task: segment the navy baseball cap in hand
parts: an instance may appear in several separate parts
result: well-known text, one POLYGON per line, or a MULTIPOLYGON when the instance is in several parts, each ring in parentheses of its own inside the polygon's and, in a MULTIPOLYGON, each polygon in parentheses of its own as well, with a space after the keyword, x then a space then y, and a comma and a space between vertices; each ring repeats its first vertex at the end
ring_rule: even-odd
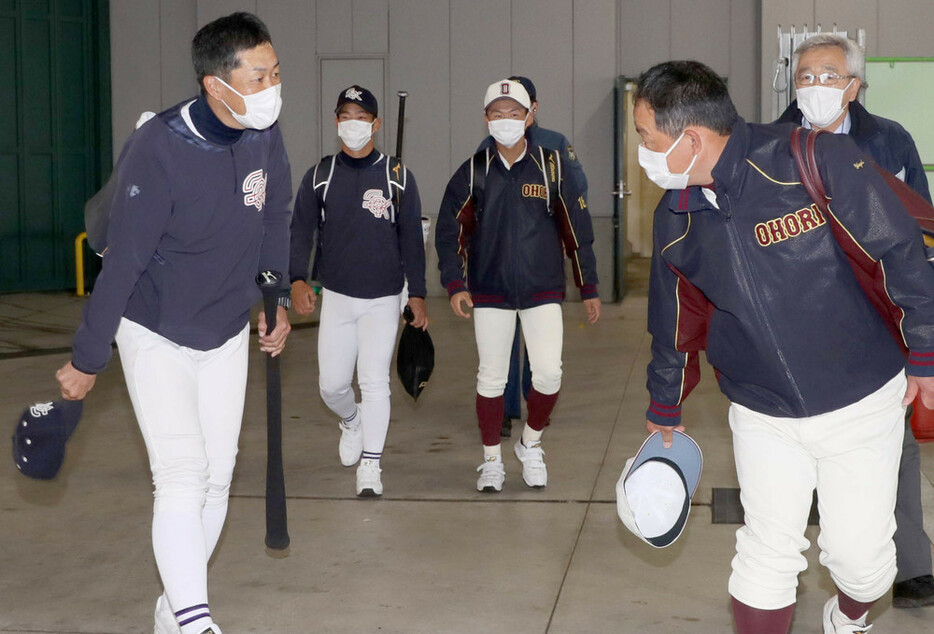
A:
POLYGON ((13 455, 16 466, 25 476, 36 479, 53 479, 57 474, 65 457, 65 445, 79 422, 83 409, 83 401, 60 401, 34 404, 24 410, 18 421, 13 436, 13 455))
POLYGON ((682 533, 689 515, 691 499, 696 491, 702 473, 703 457, 700 448, 694 440, 684 433, 674 431, 671 448, 664 448, 661 432, 655 432, 647 438, 635 456, 627 461, 616 486, 618 515, 628 529, 643 541, 657 548, 663 548, 673 543, 682 533))

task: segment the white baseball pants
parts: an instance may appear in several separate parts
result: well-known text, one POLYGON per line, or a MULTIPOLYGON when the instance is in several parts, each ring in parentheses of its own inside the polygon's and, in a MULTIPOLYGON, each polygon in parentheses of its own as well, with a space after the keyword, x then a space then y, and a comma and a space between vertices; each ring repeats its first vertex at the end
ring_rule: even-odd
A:
MULTIPOLYGON (((205 352, 178 345, 138 324, 124 318, 115 334, 129 394, 148 453, 155 488, 152 533, 154 556, 169 602, 175 611, 208 604, 207 565, 219 538, 227 513, 229 489, 235 464, 245 396, 249 337, 249 325, 218 348, 205 352)), ((187 613, 188 619, 199 615, 196 610, 187 613)))
POLYGON ((364 452, 371 454, 382 454, 388 432, 390 413, 390 367, 400 320, 399 311, 400 294, 372 299, 354 298, 323 288, 318 342, 319 386, 320 394, 326 405, 343 420, 352 417, 356 407, 352 383, 355 365, 361 394, 361 412, 363 428, 364 452))
POLYGON ((474 309, 473 316, 479 359, 477 382, 478 395, 488 398, 496 398, 504 393, 508 376, 509 364, 518 316, 527 348, 534 389, 545 396, 557 393, 561 387, 562 368, 563 326, 561 304, 549 303, 523 310, 482 307, 474 309))
POLYGON ((820 563, 828 568, 837 588, 858 602, 872 602, 887 592, 896 575, 894 510, 905 414, 901 402, 906 390, 906 378, 901 372, 880 389, 857 402, 839 410, 807 418, 778 418, 760 414, 734 403, 728 410, 746 524, 737 531, 736 549, 728 591, 736 599, 752 607, 765 610, 779 609, 795 602, 798 573, 808 566, 803 553, 810 545, 804 535, 813 493, 817 489, 820 518, 820 563))

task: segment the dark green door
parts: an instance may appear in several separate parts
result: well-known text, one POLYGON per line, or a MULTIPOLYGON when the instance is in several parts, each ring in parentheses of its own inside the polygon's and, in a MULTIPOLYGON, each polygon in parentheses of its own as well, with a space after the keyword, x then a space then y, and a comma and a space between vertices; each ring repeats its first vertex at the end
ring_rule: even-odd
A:
POLYGON ((0 73, 13 80, 11 90, 0 91, 0 221, 0 292, 74 288, 74 239, 83 229, 83 204, 99 187, 103 173, 110 170, 109 37, 106 0, 0 0, 0 73))

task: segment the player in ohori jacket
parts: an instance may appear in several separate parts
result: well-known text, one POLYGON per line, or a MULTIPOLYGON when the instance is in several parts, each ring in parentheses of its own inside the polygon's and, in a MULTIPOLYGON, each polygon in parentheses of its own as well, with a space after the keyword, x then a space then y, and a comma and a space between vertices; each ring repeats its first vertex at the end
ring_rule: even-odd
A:
MULTIPOLYGON (((810 37, 796 48, 792 60, 792 70, 798 97, 777 120, 850 136, 861 150, 882 168, 895 175, 927 200, 931 201, 927 177, 917 148, 910 134, 898 123, 869 113, 856 99, 863 84, 865 72, 864 53, 856 42, 838 34, 824 33, 810 37), (815 119, 816 124, 808 120, 804 112, 815 119)), ((897 527, 894 537, 896 547, 898 571, 893 588, 893 607, 912 608, 934 604, 934 577, 932 573, 931 541, 924 529, 920 481, 920 449, 911 428, 911 410, 909 406, 906 418, 895 513, 897 527)))
POLYGON ((738 532, 729 586, 737 629, 740 634, 786 632, 792 620, 798 572, 806 568, 804 531, 815 487, 821 504, 821 562, 828 567, 839 592, 824 607, 824 632, 863 632, 868 608, 889 589, 896 573, 893 514, 905 407, 920 389, 923 399, 934 406, 934 285, 934 272, 925 259, 921 234, 892 191, 846 135, 821 135, 815 149, 833 218, 822 215, 801 184, 790 148, 791 125, 748 125, 736 113, 721 77, 698 62, 667 62, 640 76, 635 95, 634 123, 642 139, 639 161, 653 181, 669 191, 656 208, 649 306, 652 358, 648 368, 649 405, 646 427, 670 439, 671 429, 681 429, 681 404, 698 381, 700 349, 717 371, 720 388, 732 403, 729 418, 746 523, 738 532), (895 340, 857 281, 842 248, 852 248, 884 271, 887 294, 904 313, 900 331, 911 352, 907 362, 895 340), (835 221, 847 231, 852 243, 838 242, 830 228, 835 221))
POLYGON ((323 402, 340 418, 339 456, 344 467, 359 464, 356 473, 357 496, 380 496, 383 491, 380 462, 388 430, 390 414, 390 366, 400 319, 400 303, 404 282, 408 280, 408 305, 414 313, 414 327, 427 328, 424 243, 422 234, 420 200, 414 177, 399 160, 383 155, 374 148, 373 134, 380 128, 376 96, 356 84, 340 92, 334 118, 343 149, 339 154, 324 159, 305 174, 296 199, 292 224, 290 276, 295 309, 301 314, 309 314, 315 309, 316 295, 306 280, 312 248, 316 243, 313 278, 323 286, 318 342, 319 386, 323 402), (352 383, 356 365, 362 403, 356 405, 352 383))
MULTIPOLYGON (((526 130, 526 135, 528 142, 548 150, 557 150, 560 154, 564 171, 563 176, 586 200, 588 187, 585 172, 568 139, 560 132, 540 127, 537 121, 539 105, 535 85, 529 78, 521 76, 512 76, 508 79, 519 82, 526 90, 531 102, 530 117, 532 122, 526 130)), ((521 419, 521 393, 526 399, 531 386, 531 373, 527 353, 520 356, 520 344, 519 327, 517 323, 511 354, 509 370, 504 395, 504 415, 502 437, 511 436, 512 419, 521 419)), ((487 136, 476 150, 495 149, 495 141, 492 136, 487 136)))
MULTIPOLYGON (((93 386, 96 374, 106 367, 115 338, 130 396, 147 449, 155 487, 152 534, 155 559, 165 592, 156 602, 155 634, 220 634, 208 607, 207 568, 225 521, 245 397, 250 308, 261 296, 254 279, 261 270, 286 271, 291 192, 290 169, 276 120, 281 106, 279 64, 265 25, 252 14, 236 13, 205 25, 194 38, 192 55, 202 92, 198 98, 185 101, 143 124, 128 140, 116 168, 117 179, 103 264, 74 340, 72 360, 57 375, 66 399, 82 399, 93 386)), ((275 355, 281 352, 290 329, 284 307, 280 307, 275 331, 265 333, 265 315, 259 313, 260 349, 275 355)))
POLYGON ((521 83, 505 79, 488 87, 484 103, 485 119, 497 146, 465 162, 449 180, 439 214, 435 239, 442 284, 447 288, 454 314, 468 318, 463 306, 472 307, 479 358, 476 404, 484 451, 477 487, 478 491, 501 491, 505 476, 499 439, 504 410, 503 396, 517 316, 528 348, 533 384, 528 397, 528 421, 514 450, 523 465, 523 479, 530 487, 545 487, 548 478, 540 440, 560 391, 563 330, 561 304, 565 295, 564 252, 570 258, 574 277, 592 324, 598 320, 601 310, 592 244, 593 233, 584 195, 566 180, 562 182, 563 165, 559 154, 528 143, 524 132, 531 123, 529 95, 521 83))

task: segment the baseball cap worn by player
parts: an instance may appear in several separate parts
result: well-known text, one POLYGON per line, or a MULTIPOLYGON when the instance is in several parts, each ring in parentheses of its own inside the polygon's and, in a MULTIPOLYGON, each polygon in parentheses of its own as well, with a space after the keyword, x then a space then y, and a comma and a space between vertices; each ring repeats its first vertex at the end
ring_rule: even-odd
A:
POLYGON ((528 110, 531 108, 531 100, 528 92, 524 86, 519 82, 511 79, 505 79, 492 83, 488 88, 485 94, 484 103, 484 111, 494 102, 503 99, 511 99, 517 102, 528 110))
POLYGON ((355 103, 361 107, 365 111, 374 117, 378 117, 378 103, 376 98, 372 92, 358 85, 353 85, 340 92, 335 110, 335 114, 339 114, 343 106, 348 103, 355 103))
POLYGON ((83 410, 83 401, 61 401, 34 404, 25 409, 18 421, 12 438, 13 444, 13 455, 16 466, 26 476, 35 479, 52 479, 57 475, 65 456, 65 445, 77 426, 83 410))
POLYGON ((536 89, 534 84, 529 78, 522 76, 515 75, 508 79, 519 82, 526 90, 532 103, 537 101, 536 89))
POLYGON ((655 432, 646 439, 636 455, 627 461, 616 486, 618 515, 626 527, 643 541, 656 548, 663 548, 673 543, 682 533, 689 515, 691 499, 696 490, 702 473, 703 459, 702 453, 696 442, 686 434, 674 430, 671 448, 664 448, 661 433, 655 432))

